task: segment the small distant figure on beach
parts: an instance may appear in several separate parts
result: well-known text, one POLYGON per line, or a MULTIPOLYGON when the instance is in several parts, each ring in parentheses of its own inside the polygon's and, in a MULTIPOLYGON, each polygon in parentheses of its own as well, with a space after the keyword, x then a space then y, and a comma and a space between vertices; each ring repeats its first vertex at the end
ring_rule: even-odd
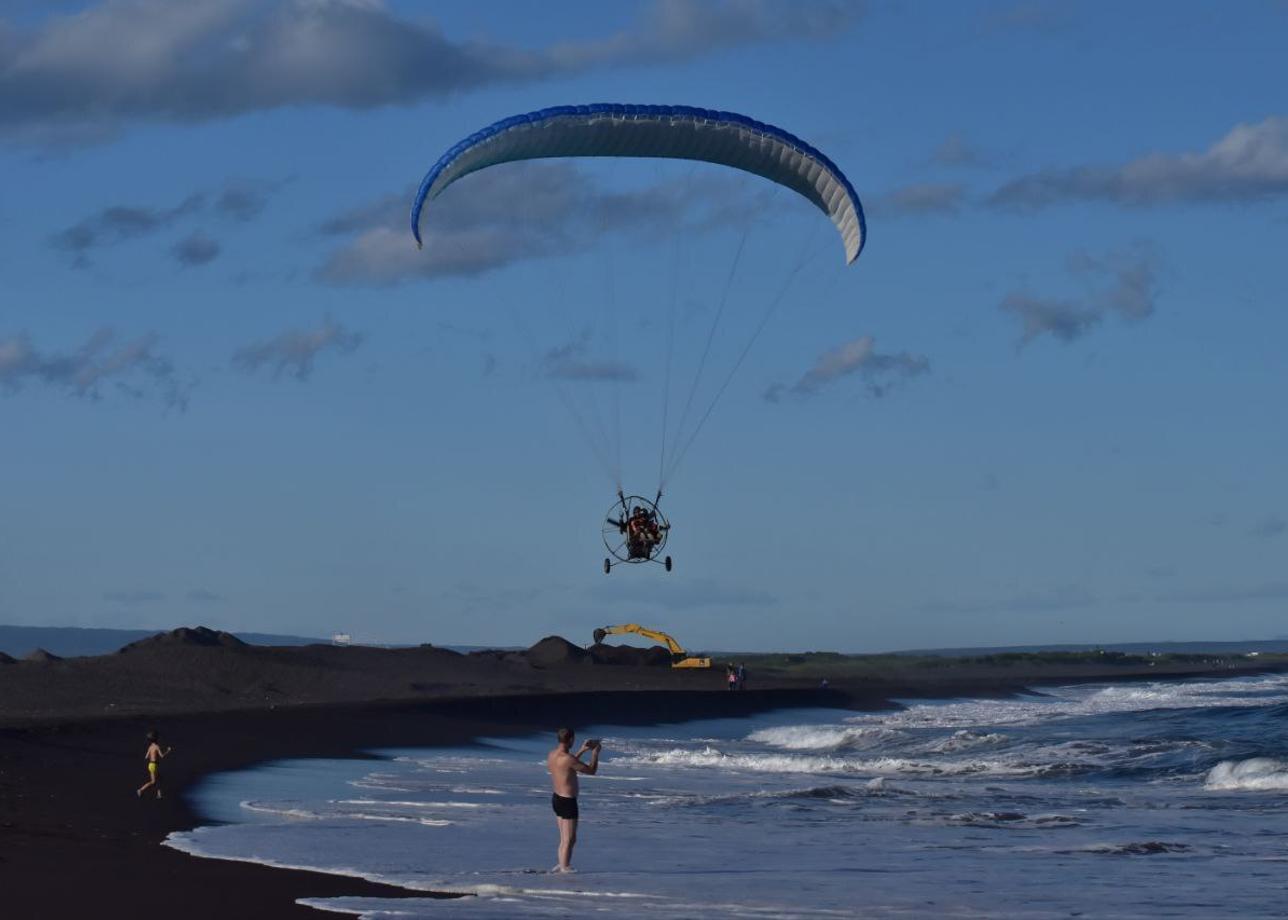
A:
POLYGON ((829 683, 826 677, 821 679, 820 686, 820 690, 827 690, 829 687, 829 683))
POLYGON ((744 664, 739 663, 736 668, 736 679, 737 689, 742 690, 746 689, 745 683, 746 679, 746 669, 744 664))
POLYGON ((574 730, 564 727, 556 732, 557 746, 548 754, 547 763, 553 786, 552 804, 559 832, 558 862, 551 872, 563 873, 572 871, 571 860, 573 849, 576 843, 579 818, 578 798, 579 788, 578 774, 594 775, 597 771, 602 744, 599 740, 586 740, 574 754, 570 751, 575 739, 574 730), (581 755, 587 751, 591 751, 591 759, 589 763, 582 762, 581 755))
POLYGON ((168 747, 163 750, 160 745, 158 733, 154 730, 148 732, 146 737, 148 744, 145 756, 149 778, 147 782, 135 792, 140 799, 148 788, 155 788, 158 800, 163 797, 159 765, 159 761, 171 753, 173 747, 168 747))
POLYGON ((728 664, 726 667, 726 679, 729 691, 737 690, 737 676, 735 668, 733 664, 728 664))

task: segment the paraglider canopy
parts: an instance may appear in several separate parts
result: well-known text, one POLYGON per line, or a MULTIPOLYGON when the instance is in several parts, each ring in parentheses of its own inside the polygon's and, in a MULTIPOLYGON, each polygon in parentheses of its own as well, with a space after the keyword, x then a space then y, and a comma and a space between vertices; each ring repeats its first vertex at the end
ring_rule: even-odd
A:
POLYGON ((855 261, 865 245, 866 227, 860 200, 846 177, 824 154, 786 131, 739 114, 684 106, 596 104, 580 106, 560 106, 505 118, 473 134, 451 147, 427 173, 419 188, 411 210, 411 228, 419 247, 421 214, 425 206, 459 178, 490 166, 522 160, 563 157, 634 157, 684 159, 714 163, 756 174, 799 193, 830 217, 843 240, 847 263, 855 261))
MULTIPOLYGON (((492 166, 538 159, 587 157, 686 160, 731 168, 760 177, 800 195, 829 217, 841 238, 848 266, 858 258, 866 241, 866 227, 862 205, 849 180, 825 154, 785 130, 735 113, 684 106, 598 104, 547 108, 502 119, 457 142, 440 157, 421 182, 411 208, 411 229, 419 247, 425 207, 459 179, 492 166)), ((696 401, 717 329, 723 320, 751 225, 745 222, 721 293, 711 299, 711 319, 679 417, 672 430, 669 407, 679 285, 672 283, 663 377, 657 498, 623 495, 621 468, 620 407, 617 385, 623 381, 616 362, 601 366, 610 372, 585 377, 613 383, 612 425, 602 423, 592 390, 587 413, 560 389, 560 395, 599 461, 617 485, 618 499, 600 526, 608 555, 604 560, 605 574, 618 564, 656 563, 671 571, 672 557, 663 554, 671 525, 658 507, 662 491, 688 451, 751 348, 811 256, 807 245, 780 285, 761 286, 768 301, 726 374, 715 384, 710 400, 696 401)), ((501 222, 523 224, 525 197, 522 190, 504 197, 501 222)), ((515 313, 517 326, 527 343, 535 339, 515 313)), ((614 353, 617 347, 616 318, 610 322, 614 353)), ((611 208, 630 208, 630 199, 620 199, 611 208)), ((548 376, 559 390, 557 375, 548 376)))

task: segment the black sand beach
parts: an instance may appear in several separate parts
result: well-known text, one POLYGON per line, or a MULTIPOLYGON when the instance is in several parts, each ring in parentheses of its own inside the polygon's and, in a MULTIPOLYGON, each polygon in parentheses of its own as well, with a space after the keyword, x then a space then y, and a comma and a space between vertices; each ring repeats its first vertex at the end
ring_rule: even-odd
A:
POLYGON ((931 667, 912 665, 897 678, 837 679, 820 691, 817 678, 765 671, 756 674, 755 689, 733 694, 724 689, 722 668, 691 672, 662 667, 597 665, 580 650, 549 639, 525 653, 462 655, 440 649, 268 648, 245 646, 220 633, 181 631, 138 643, 117 655, 67 660, 0 663, 0 899, 5 917, 118 916, 134 910, 167 910, 187 918, 304 916, 315 912, 295 905, 296 898, 353 895, 400 896, 409 892, 353 879, 194 858, 159 845, 168 833, 202 824, 182 793, 204 776, 281 758, 355 756, 376 748, 461 744, 479 736, 527 733, 593 722, 637 724, 748 714, 775 708, 814 706, 872 709, 888 707, 895 698, 1010 695, 1041 684, 1255 673, 1282 667, 1281 663, 1246 659, 1214 659, 1147 664, 1075 661, 1000 665, 965 660, 931 667), (143 780, 143 734, 155 726, 175 753, 163 763, 168 798, 138 800, 133 791, 143 780))

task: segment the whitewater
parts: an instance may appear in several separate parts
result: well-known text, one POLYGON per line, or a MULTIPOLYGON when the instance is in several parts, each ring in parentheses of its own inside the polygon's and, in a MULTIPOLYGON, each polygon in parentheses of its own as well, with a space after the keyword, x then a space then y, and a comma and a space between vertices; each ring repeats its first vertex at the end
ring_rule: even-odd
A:
POLYGON ((412 898, 330 898, 303 902, 349 916, 483 918, 525 916, 720 917, 1144 917, 1283 916, 1282 883, 1288 855, 1288 675, 1248 678, 1054 688, 1015 699, 909 702, 897 711, 859 714, 835 710, 780 711, 752 718, 692 722, 645 728, 578 726, 581 736, 605 739, 600 775, 583 780, 581 829, 573 876, 551 875, 557 841, 543 761, 552 737, 484 739, 467 748, 380 751, 381 760, 293 760, 211 778, 192 794, 211 824, 169 837, 168 845, 195 855, 351 875, 405 887, 412 898), (476 894, 456 901, 414 897, 420 890, 476 894))

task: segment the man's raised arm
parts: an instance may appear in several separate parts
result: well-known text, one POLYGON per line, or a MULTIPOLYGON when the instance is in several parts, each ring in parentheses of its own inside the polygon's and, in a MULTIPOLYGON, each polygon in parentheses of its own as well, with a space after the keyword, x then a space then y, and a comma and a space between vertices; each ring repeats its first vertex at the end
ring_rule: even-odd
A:
POLYGON ((573 759, 573 768, 576 772, 588 775, 594 775, 597 771, 601 747, 598 743, 593 745, 588 742, 583 744, 581 748, 573 759), (590 750, 592 753, 591 763, 587 764, 582 762, 580 757, 586 750, 590 750))

